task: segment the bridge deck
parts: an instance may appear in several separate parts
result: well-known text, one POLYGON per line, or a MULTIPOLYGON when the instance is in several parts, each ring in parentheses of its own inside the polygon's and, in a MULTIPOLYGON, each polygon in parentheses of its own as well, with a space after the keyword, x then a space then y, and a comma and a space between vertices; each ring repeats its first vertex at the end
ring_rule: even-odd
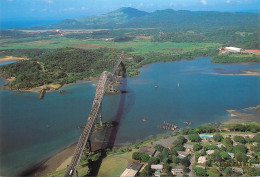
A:
MULTIPOLYGON (((87 142, 91 135, 94 125, 95 122, 98 116, 99 111, 100 111, 105 91, 109 83, 111 83, 114 79, 116 71, 120 64, 122 65, 123 64, 121 60, 115 65, 115 66, 112 73, 105 71, 101 74, 96 90, 95 95, 92 106, 91 111, 89 115, 88 120, 84 129, 79 139, 78 143, 74 152, 72 160, 65 174, 65 177, 72 176, 74 176, 81 158, 87 142)), ((123 65, 123 69, 125 72, 125 69, 123 65)))

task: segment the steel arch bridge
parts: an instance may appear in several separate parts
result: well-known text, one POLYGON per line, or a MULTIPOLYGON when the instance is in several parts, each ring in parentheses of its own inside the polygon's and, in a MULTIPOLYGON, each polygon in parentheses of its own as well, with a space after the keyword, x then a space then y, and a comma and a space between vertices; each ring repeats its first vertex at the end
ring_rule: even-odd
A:
POLYGON ((98 117, 102 118, 101 117, 102 102, 106 91, 111 88, 117 76, 117 71, 120 65, 124 74, 126 71, 124 63, 120 60, 119 60, 114 67, 112 73, 107 71, 104 71, 101 75, 98 82, 92 106, 87 122, 83 131, 79 138, 78 142, 76 147, 70 164, 65 174, 65 177, 69 177, 74 176, 77 172, 77 168, 79 164, 81 158, 86 145, 89 140, 92 133, 94 129, 95 123, 98 117))

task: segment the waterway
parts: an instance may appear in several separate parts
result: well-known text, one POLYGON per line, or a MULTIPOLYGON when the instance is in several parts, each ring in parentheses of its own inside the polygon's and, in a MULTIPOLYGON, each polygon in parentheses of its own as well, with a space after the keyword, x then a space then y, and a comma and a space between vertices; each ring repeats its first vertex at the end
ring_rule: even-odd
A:
MULTIPOLYGON (((121 123, 112 138, 117 146, 126 143, 132 143, 151 135, 155 135, 164 131, 155 127, 165 121, 176 123, 181 127, 183 121, 192 121, 194 126, 211 122, 221 122, 230 119, 230 114, 225 110, 232 109, 241 109, 260 104, 260 76, 254 76, 222 75, 210 74, 220 70, 236 72, 242 69, 260 69, 260 64, 212 64, 209 57, 203 57, 191 61, 185 60, 174 62, 160 63, 156 63, 144 66, 141 70, 140 76, 132 78, 126 78, 124 88, 128 93, 117 95, 105 95, 102 112, 104 121, 109 121, 116 120, 121 123), (145 115, 147 122, 141 122, 145 115), (158 88, 154 87, 158 84, 158 88)), ((60 95, 57 91, 46 94, 44 100, 38 100, 38 93, 0 90, 0 164, 1 168, 0 175, 14 175, 18 174, 25 169, 32 166, 53 155, 61 150, 77 141, 82 130, 76 128, 85 124, 91 107, 96 86, 91 85, 95 82, 73 84, 62 88, 73 93, 71 94, 60 95)), ((0 85, 4 84, 4 80, 0 80, 0 85)), ((98 136, 95 141, 99 141, 98 136)))

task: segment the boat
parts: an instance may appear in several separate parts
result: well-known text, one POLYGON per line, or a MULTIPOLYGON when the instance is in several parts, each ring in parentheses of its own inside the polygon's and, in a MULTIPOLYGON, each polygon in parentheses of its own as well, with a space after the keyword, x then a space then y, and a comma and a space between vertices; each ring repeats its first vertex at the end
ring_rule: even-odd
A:
POLYGON ((144 118, 143 117, 142 121, 145 122, 147 121, 145 115, 144 118))
POLYGON ((187 122, 183 122, 183 124, 188 125, 192 125, 192 122, 186 121, 187 122))
POLYGON ((158 85, 155 85, 155 88, 158 88, 158 85))
POLYGON ((179 81, 177 85, 179 88, 180 84, 179 81))

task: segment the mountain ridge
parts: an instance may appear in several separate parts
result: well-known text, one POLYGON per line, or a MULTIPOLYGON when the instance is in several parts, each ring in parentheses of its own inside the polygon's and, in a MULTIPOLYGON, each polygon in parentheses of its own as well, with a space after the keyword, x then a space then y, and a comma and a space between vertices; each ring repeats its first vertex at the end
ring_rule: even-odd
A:
POLYGON ((86 29, 95 28, 109 28, 144 27, 160 27, 183 28, 198 28, 206 26, 215 28, 218 27, 227 27, 231 26, 240 27, 255 26, 259 26, 260 13, 240 12, 228 12, 206 11, 198 11, 178 10, 178 11, 171 9, 157 10, 150 13, 133 8, 129 7, 123 7, 116 10, 105 14, 89 16, 81 18, 64 20, 56 25, 57 27, 64 28, 88 28, 86 29))

